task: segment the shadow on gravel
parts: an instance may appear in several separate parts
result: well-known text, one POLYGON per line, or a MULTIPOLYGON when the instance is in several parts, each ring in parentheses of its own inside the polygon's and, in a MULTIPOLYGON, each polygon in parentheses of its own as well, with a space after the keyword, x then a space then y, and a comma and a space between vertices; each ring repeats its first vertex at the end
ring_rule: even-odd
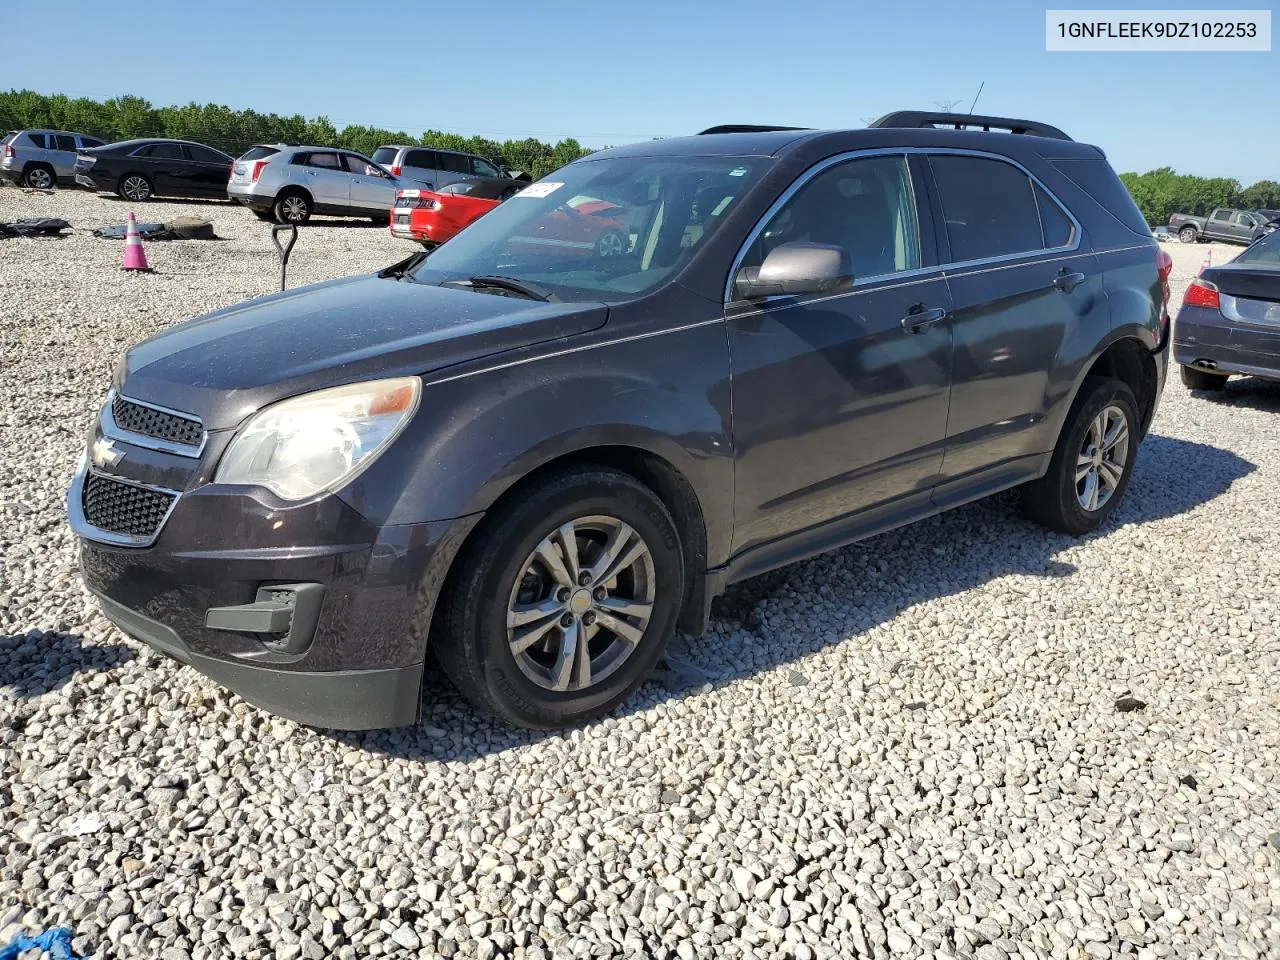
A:
MULTIPOLYGON (((619 712, 628 715, 695 690, 718 687, 775 668, 847 638, 854 638, 919 603, 969 590, 1004 575, 1026 575, 1068 580, 1077 572, 1074 565, 1054 559, 1058 552, 1080 542, 1075 538, 1054 533, 1022 519, 1015 490, 734 585, 714 604, 712 630, 703 638, 676 637, 667 664, 619 712), (768 626, 773 601, 792 608, 824 608, 822 632, 806 634, 768 626), (874 584, 876 598, 864 605, 853 602, 860 584, 874 584)), ((1134 478, 1114 518, 1085 542, 1101 539, 1119 527, 1154 522, 1185 513, 1223 494, 1236 481, 1254 471, 1255 466, 1227 449, 1152 434, 1143 442, 1134 478)), ((329 733, 350 746, 417 761, 464 760, 562 735, 513 729, 478 712, 463 700, 432 664, 423 683, 423 718, 416 727, 361 733, 329 733)), ((791 682, 810 682, 798 670, 791 682)))
POLYGON ((1232 378, 1221 391, 1193 391, 1193 397, 1221 406, 1254 409, 1262 412, 1275 413, 1280 412, 1280 383, 1258 378, 1232 378))
POLYGON ((0 636, 0 702, 8 697, 27 698, 38 696, 62 688, 75 674, 96 672, 116 667, 134 659, 135 652, 127 646, 112 644, 86 647, 79 635, 31 630, 25 634, 0 636))

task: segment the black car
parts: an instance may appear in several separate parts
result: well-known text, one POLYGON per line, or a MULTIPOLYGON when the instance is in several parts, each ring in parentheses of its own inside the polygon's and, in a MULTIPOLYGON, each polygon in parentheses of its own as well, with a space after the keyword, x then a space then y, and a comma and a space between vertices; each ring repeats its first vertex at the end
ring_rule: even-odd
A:
POLYGON ((233 159, 222 152, 201 144, 171 139, 135 139, 79 151, 74 168, 75 180, 81 185, 100 192, 113 192, 128 200, 143 202, 154 196, 188 198, 225 198, 233 159))
POLYGON ((1192 390, 1221 390, 1231 375, 1245 375, 1280 381, 1280 231, 1269 232, 1228 263, 1206 269, 1188 285, 1177 319, 1174 342, 1175 361, 1181 365, 1181 381, 1192 390))
POLYGON ((517 724, 549 728, 597 716, 620 704, 651 672, 673 630, 705 631, 711 600, 730 583, 1017 485, 1030 516, 1074 535, 1096 529, 1120 502, 1163 388, 1168 358, 1167 276, 1171 263, 1101 152, 1043 124, 968 115, 895 113, 860 131, 736 128, 600 151, 531 185, 444 244, 379 272, 283 292, 176 325, 124 354, 67 501, 86 583, 118 626, 273 711, 311 724, 349 729, 413 722, 427 650, 471 701, 517 724), (621 239, 604 252, 589 238, 602 217, 621 239))

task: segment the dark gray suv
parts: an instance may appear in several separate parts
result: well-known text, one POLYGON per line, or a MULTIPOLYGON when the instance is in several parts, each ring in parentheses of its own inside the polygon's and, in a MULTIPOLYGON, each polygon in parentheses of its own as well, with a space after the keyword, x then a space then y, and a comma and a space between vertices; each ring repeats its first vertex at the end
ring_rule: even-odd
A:
POLYGON ((470 700, 516 724, 550 728, 595 717, 622 703, 651 672, 673 630, 704 631, 712 599, 730 583, 1017 485, 1029 514, 1055 529, 1079 535, 1102 524, 1123 495, 1163 387, 1168 361, 1167 258, 1100 151, 1045 125, 990 117, 898 113, 851 132, 734 126, 595 153, 530 186, 440 247, 379 272, 288 291, 182 323, 130 349, 122 359, 67 501, 87 583, 115 624, 274 712, 314 725, 356 729, 414 722, 427 649, 470 700), (596 239, 606 230, 620 238, 604 252, 596 239))

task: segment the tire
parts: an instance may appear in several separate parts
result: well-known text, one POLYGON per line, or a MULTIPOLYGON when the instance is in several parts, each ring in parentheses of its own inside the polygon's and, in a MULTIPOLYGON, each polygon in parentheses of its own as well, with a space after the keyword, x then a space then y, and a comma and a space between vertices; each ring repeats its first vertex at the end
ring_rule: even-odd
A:
POLYGON ((33 163, 24 170, 22 179, 25 187, 44 190, 53 188, 56 183, 56 176, 53 170, 46 165, 33 163))
POLYGON ((1180 367, 1181 382, 1190 390, 1218 391, 1224 389, 1229 375, 1213 373, 1185 365, 1180 367))
POLYGON ((1198 237, 1198 231, 1196 227, 1190 225, 1179 228, 1178 237, 1181 243, 1192 243, 1197 241, 1198 237))
POLYGON ((596 255, 600 258, 609 258, 624 255, 627 251, 628 239, 618 230, 606 230, 598 239, 596 245, 596 255))
POLYGON ((121 177, 118 182, 116 192, 121 198, 138 202, 147 202, 153 195, 153 186, 150 180, 144 175, 136 173, 130 173, 121 177))
POLYGON ((270 211, 253 210, 252 213, 259 220, 267 222, 275 222, 275 215, 270 211))
POLYGON ((277 223, 298 225, 307 222, 311 217, 313 206, 311 199, 303 192, 295 189, 281 192, 277 197, 272 208, 273 218, 277 223))
POLYGON ((390 219, 389 215, 382 215, 380 216, 373 216, 369 218, 374 225, 381 226, 386 226, 390 224, 390 219))
POLYGON ((433 648, 441 667, 468 700, 512 724, 537 729, 552 729, 577 724, 605 714, 627 699, 652 672, 675 628, 685 583, 680 540, 670 513, 652 491, 628 475, 600 467, 588 466, 549 475, 491 513, 460 557, 438 605, 432 631, 433 648), (588 562, 600 562, 602 550, 617 537, 623 538, 614 562, 630 557, 638 541, 647 551, 619 571, 604 590, 569 586, 575 565, 563 547, 562 527, 571 523, 580 575, 590 576, 588 562), (594 627, 587 640, 589 678, 581 657, 571 658, 565 653, 594 627), (621 613, 617 604, 650 601, 647 621, 641 614, 621 613), (620 634, 604 623, 609 605, 620 614, 620 634), (537 605, 548 614, 510 623, 513 613, 532 613, 537 605), (559 561, 560 575, 534 553, 540 549, 559 561), (537 640, 522 651, 513 649, 513 640, 537 640))
POLYGON ((1140 421, 1136 399, 1127 383, 1113 378, 1089 377, 1085 381, 1066 420, 1045 476, 1024 486, 1022 502, 1025 514, 1031 519, 1059 532, 1079 535, 1093 531, 1105 521, 1118 505, 1131 479, 1140 437, 1140 421), (1094 460, 1092 469, 1082 464, 1096 449, 1103 415, 1107 417, 1105 443, 1123 418, 1123 434, 1118 433, 1094 460), (1097 505, 1091 509, 1087 504, 1094 489, 1098 491, 1097 505))

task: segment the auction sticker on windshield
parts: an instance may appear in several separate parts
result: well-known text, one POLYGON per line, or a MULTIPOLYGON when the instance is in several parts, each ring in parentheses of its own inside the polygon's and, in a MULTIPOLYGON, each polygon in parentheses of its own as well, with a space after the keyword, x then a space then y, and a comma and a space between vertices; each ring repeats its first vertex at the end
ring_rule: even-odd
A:
POLYGON ((515 197, 538 198, 542 198, 548 196, 556 190, 563 186, 563 182, 540 182, 528 186, 513 196, 515 197))

